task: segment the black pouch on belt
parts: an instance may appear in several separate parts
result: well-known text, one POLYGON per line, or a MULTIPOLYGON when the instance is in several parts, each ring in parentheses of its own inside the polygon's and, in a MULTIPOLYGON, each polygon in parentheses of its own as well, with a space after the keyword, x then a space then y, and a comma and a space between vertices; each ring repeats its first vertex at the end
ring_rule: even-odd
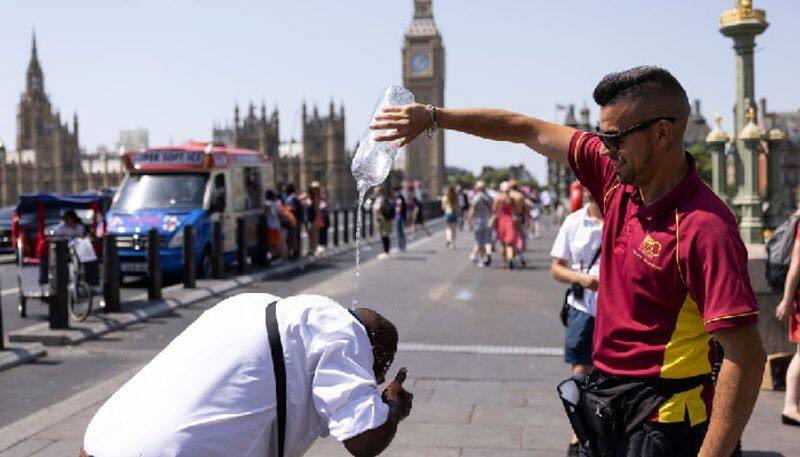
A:
MULTIPOLYGON (((580 392, 575 414, 589 445, 584 446, 590 449, 595 457, 614 456, 616 444, 632 433, 637 427, 650 418, 661 404, 675 394, 693 389, 709 380, 709 375, 702 375, 683 379, 637 378, 606 375, 595 370, 592 374, 577 383, 580 392)), ((571 425, 574 419, 570 418, 571 425)))

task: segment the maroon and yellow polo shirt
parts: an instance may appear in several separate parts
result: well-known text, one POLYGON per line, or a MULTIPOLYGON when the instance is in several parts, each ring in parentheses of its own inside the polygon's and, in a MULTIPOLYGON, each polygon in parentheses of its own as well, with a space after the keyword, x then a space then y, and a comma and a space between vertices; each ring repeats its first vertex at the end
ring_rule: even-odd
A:
MULTIPOLYGON (((637 188, 618 183, 613 162, 599 154, 603 147, 595 134, 576 131, 570 144, 569 163, 582 184, 590 190, 604 215, 603 245, 597 314, 595 324, 593 362, 601 371, 615 375, 679 379, 709 373, 711 369, 710 333, 719 329, 755 323, 758 319, 758 306, 749 281, 746 250, 739 235, 735 218, 729 209, 699 177, 692 157, 688 154, 689 171, 677 186, 653 204, 645 205, 637 188)), ((687 410, 693 426, 709 418, 712 393, 710 386, 701 387, 675 395, 659 408, 657 420, 661 422, 683 422, 687 410)))

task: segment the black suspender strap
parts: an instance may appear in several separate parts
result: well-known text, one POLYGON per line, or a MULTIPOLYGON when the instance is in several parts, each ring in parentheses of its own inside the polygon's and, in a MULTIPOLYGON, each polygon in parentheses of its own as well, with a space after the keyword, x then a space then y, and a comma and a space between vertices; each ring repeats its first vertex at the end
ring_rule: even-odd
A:
POLYGON ((276 387, 277 413, 278 427, 278 445, 279 457, 284 457, 286 424, 286 382, 285 363, 276 314, 276 305, 277 301, 274 301, 266 307, 266 324, 273 364, 276 387))

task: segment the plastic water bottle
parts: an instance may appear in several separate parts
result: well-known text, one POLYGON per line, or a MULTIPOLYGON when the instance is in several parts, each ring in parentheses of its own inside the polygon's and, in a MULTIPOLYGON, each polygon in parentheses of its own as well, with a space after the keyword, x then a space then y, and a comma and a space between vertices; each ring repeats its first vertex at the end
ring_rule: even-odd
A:
MULTIPOLYGON (((352 173, 357 183, 359 194, 363 194, 371 187, 381 184, 386 178, 391 169, 394 158, 399 147, 399 141, 375 141, 375 137, 389 131, 370 130, 369 125, 361 140, 352 161, 351 168, 352 173)), ((409 90, 401 86, 391 85, 384 90, 376 105, 371 121, 387 106, 405 105, 414 103, 414 96, 409 90)))

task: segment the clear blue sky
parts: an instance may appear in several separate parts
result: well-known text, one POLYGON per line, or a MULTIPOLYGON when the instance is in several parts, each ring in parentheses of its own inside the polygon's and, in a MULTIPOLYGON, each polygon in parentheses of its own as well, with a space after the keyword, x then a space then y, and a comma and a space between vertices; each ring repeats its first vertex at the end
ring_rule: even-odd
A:
MULTIPOLYGON (((400 47, 412 13, 412 0, 196 1, 4 0, 0 6, 0 63, 0 138, 12 146, 15 142, 17 106, 29 57, 31 29, 35 28, 50 101, 65 114, 80 113, 81 145, 91 151, 99 144, 114 144, 119 130, 130 126, 147 126, 152 144, 209 138, 213 121, 231 120, 234 101, 245 107, 250 99, 280 108, 281 140, 300 135, 298 116, 303 98, 326 112, 329 99, 345 103, 348 147, 362 135, 379 92, 384 86, 401 81, 400 47)), ((732 42, 718 33, 718 15, 732 6, 733 0, 660 0, 636 1, 434 0, 434 14, 446 48, 446 105, 453 106, 495 105, 547 119, 555 118, 554 104, 587 102, 595 114, 590 92, 603 74, 644 63, 667 67, 683 82, 691 98, 701 98, 707 119, 719 111, 725 118, 728 132, 734 93, 732 42)), ((766 8, 770 27, 756 42, 756 94, 768 97, 770 110, 800 109, 800 2, 793 0, 754 0, 756 8, 766 8)), ((478 170, 483 163, 500 166, 524 162, 540 178, 544 176, 544 161, 523 147, 478 140, 459 133, 446 134, 447 164, 478 170)))

